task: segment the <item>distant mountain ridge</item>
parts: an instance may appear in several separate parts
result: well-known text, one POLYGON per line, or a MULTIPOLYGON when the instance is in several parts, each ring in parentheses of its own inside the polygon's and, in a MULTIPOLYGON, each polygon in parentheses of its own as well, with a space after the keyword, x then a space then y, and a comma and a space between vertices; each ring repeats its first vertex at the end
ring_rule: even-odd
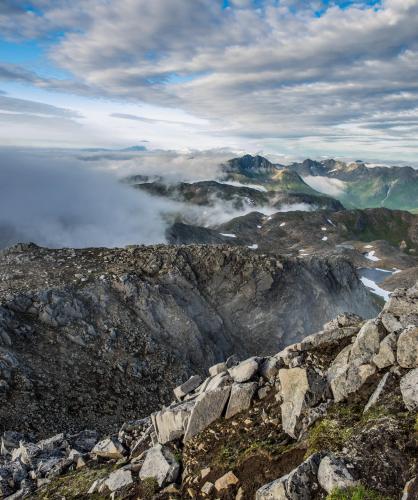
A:
POLYGON ((381 207, 406 210, 416 212, 418 208, 418 170, 408 166, 404 167, 394 166, 390 167, 382 166, 368 167, 366 163, 359 161, 348 163, 332 159, 321 161, 307 159, 300 163, 293 163, 286 168, 299 174, 304 181, 318 189, 322 178, 329 179, 336 189, 332 191, 334 196, 347 208, 374 208, 381 207))

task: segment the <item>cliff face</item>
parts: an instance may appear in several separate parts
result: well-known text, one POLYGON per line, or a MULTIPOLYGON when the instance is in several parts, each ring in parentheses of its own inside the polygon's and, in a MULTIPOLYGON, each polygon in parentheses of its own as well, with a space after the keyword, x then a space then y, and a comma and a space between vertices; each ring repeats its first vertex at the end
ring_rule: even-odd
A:
POLYGON ((343 311, 355 312, 364 317, 372 317, 378 308, 358 279, 351 264, 339 258, 301 260, 267 257, 245 249, 222 246, 160 246, 117 249, 50 250, 31 245, 18 245, 0 254, 0 430, 15 429, 45 434, 60 430, 78 430, 83 428, 110 429, 125 420, 142 416, 169 400, 172 387, 191 373, 202 373, 209 366, 235 353, 241 356, 271 354, 320 328, 323 323, 343 311))

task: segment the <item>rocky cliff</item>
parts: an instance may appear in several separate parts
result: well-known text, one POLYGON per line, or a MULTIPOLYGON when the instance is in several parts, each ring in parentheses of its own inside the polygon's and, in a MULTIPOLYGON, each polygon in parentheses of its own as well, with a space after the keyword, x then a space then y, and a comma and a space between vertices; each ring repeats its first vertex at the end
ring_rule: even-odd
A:
POLYGON ((226 247, 180 246, 133 247, 122 249, 46 249, 31 245, 19 245, 0 253, 0 430, 13 429, 43 434, 61 430, 76 431, 86 427, 107 431, 127 419, 144 415, 169 399, 172 387, 191 373, 202 373, 211 365, 236 352, 241 358, 254 354, 271 354, 311 333, 341 311, 348 310, 370 318, 376 311, 376 304, 359 281, 351 264, 339 258, 302 260, 260 255, 247 249, 226 247))
POLYGON ((99 437, 98 432, 62 433, 40 441, 31 440, 30 436, 9 430, 2 435, 0 466, 0 492, 13 498, 130 498, 157 499, 192 498, 250 500, 308 500, 312 499, 353 500, 417 499, 418 490, 417 462, 418 452, 418 285, 410 289, 397 289, 378 317, 366 321, 353 314, 341 314, 317 332, 271 356, 254 356, 240 362, 236 355, 209 368, 209 376, 194 375, 175 388, 173 403, 146 418, 125 423, 115 435, 99 437))

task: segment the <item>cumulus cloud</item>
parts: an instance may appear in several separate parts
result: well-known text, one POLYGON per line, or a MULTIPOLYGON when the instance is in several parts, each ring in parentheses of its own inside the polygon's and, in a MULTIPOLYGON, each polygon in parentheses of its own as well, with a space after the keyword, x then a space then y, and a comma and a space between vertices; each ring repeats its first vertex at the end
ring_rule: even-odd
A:
MULTIPOLYGON (((209 122, 210 126, 201 133, 219 138, 236 137, 264 146, 276 143, 286 148, 283 152, 298 148, 314 153, 323 149, 346 153, 354 148, 375 154, 385 145, 390 145, 395 154, 402 151, 412 156, 418 149, 411 141, 417 133, 410 121, 418 118, 418 85, 416 75, 418 60, 418 4, 416 0, 345 1, 257 0, 195 0, 189 3, 182 0, 122 0, 105 2, 98 0, 49 1, 32 0, 33 9, 24 11, 25 2, 17 2, 23 12, 6 16, 15 33, 44 35, 50 32, 65 31, 59 42, 52 45, 50 54, 56 63, 74 75, 74 80, 59 81, 39 80, 38 85, 61 88, 66 85, 74 91, 141 101, 156 105, 182 109, 209 122), (388 119, 397 126, 385 126, 388 119)), ((119 118, 135 120, 126 113, 120 113, 119 118)))

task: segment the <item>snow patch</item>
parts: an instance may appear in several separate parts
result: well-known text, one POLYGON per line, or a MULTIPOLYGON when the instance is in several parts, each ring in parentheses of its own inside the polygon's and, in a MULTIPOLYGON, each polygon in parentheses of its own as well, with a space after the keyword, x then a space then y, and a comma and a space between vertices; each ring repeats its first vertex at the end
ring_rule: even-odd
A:
POLYGON ((370 279, 363 277, 359 278, 365 286, 373 293, 381 297, 386 301, 388 301, 390 296, 390 292, 387 291, 378 286, 375 282, 370 279))
POLYGON ((280 227, 284 227, 286 224, 286 222, 282 222, 279 226, 280 227))
POLYGON ((232 238, 236 238, 236 235, 235 234, 225 233, 220 233, 222 236, 232 238))
POLYGON ((364 257, 369 260, 372 261, 376 262, 382 260, 376 256, 375 255, 375 250, 373 250, 369 252, 365 254, 364 253, 364 257))
POLYGON ((258 244, 253 244, 248 246, 249 249, 254 250, 258 249, 258 244))
POLYGON ((322 241, 327 241, 328 239, 327 235, 326 237, 325 235, 322 239, 322 241))

